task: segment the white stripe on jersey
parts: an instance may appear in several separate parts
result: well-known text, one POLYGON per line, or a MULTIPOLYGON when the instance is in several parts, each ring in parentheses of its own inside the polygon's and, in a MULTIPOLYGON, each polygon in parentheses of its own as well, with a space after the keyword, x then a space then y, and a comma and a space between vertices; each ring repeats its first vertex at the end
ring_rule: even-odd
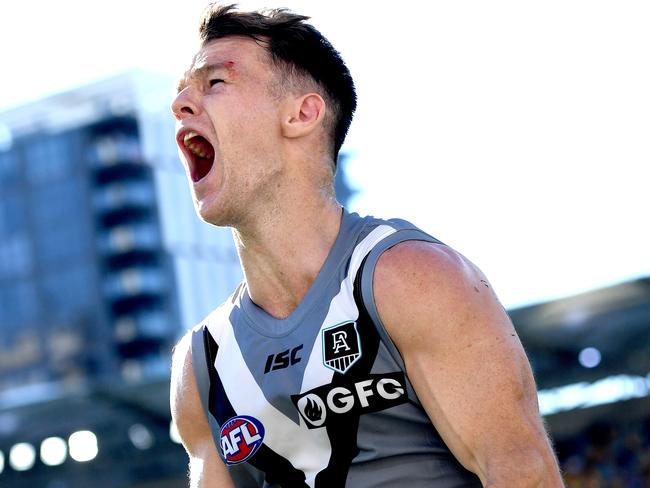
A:
POLYGON ((359 314, 353 295, 354 280, 358 270, 364 258, 377 243, 395 232, 393 228, 386 225, 381 225, 368 234, 356 247, 351 256, 348 274, 341 284, 339 293, 332 299, 328 313, 321 326, 321 331, 317 334, 308 363, 305 369, 301 391, 303 393, 319 386, 330 383, 334 374, 331 369, 323 367, 323 355, 321 333, 323 328, 335 325, 345 321, 356 320, 359 314))
MULTIPOLYGON (((293 466, 305 473, 307 486, 314 487, 316 475, 327 467, 331 454, 331 446, 326 429, 308 429, 301 417, 299 426, 268 402, 244 360, 229 318, 233 305, 229 302, 208 316, 207 326, 210 333, 219 347, 215 364, 231 405, 238 415, 251 415, 261 421, 265 429, 264 444, 277 453, 292 462, 293 466)), ((352 254, 348 274, 341 284, 339 293, 332 299, 328 313, 321 327, 322 328, 358 318, 359 313, 352 292, 357 271, 366 255, 378 242, 396 231, 391 226, 381 225, 376 228, 357 245, 352 254)), ((334 371, 323 366, 323 355, 320 331, 316 336, 303 377, 301 393, 331 382, 334 371)))

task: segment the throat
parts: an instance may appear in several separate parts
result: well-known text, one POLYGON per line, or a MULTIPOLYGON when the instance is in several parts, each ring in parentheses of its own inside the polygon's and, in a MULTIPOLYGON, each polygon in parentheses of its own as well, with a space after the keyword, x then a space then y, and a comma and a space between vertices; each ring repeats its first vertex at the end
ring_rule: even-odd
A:
POLYGON ((311 219, 301 222, 295 222, 287 228, 276 227, 260 234, 265 239, 254 239, 235 230, 234 235, 248 288, 248 293, 252 302, 273 318, 286 319, 296 311, 309 297, 311 292, 323 281, 327 281, 331 274, 335 271, 331 257, 335 255, 336 244, 341 226, 342 209, 338 206, 327 218, 311 219))
POLYGON ((257 280, 253 283, 248 283, 248 293, 251 300, 257 307, 273 318, 279 320, 284 320, 290 317, 304 302, 310 290, 316 284, 318 273, 308 278, 304 277, 301 279, 289 280, 287 275, 283 276, 278 279, 273 279, 269 277, 263 280, 257 280))

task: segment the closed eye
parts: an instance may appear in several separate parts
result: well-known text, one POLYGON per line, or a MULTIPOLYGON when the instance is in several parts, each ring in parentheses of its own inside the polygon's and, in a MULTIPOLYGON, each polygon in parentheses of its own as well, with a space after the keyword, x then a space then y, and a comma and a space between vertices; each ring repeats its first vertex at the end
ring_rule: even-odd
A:
POLYGON ((219 83, 223 83, 225 81, 222 79, 210 79, 209 82, 210 87, 212 87, 219 83))

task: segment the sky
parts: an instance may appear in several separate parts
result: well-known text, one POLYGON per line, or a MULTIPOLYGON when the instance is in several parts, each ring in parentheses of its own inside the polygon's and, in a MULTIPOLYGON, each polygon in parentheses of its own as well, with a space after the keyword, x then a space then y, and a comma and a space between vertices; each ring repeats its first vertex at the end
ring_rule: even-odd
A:
MULTIPOLYGON (((505 306, 511 307, 558 298, 650 274, 650 230, 648 212, 650 149, 650 5, 647 1, 551 0, 536 3, 526 0, 373 2, 333 0, 288 0, 279 2, 239 1, 243 8, 286 7, 308 16, 341 53, 355 79, 360 103, 344 150, 350 154, 349 179, 359 191, 350 208, 363 214, 406 218, 462 253, 484 270, 505 306)), ((0 94, 0 111, 133 68, 169 74, 181 74, 196 47, 196 26, 205 1, 93 0, 4 2, 0 9, 0 60, 3 72, 0 94)))

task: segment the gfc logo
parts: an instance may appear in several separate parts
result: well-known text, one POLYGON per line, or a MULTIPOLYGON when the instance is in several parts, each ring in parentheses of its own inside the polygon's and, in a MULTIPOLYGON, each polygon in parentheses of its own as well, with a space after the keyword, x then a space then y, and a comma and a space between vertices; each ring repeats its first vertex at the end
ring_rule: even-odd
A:
POLYGON ((361 349, 359 336, 356 327, 356 322, 345 322, 322 330, 323 356, 324 365, 329 368, 342 374, 346 372, 361 356, 361 349))
POLYGON ((322 427, 334 419, 349 415, 359 415, 379 411, 408 402, 405 377, 402 371, 377 375, 368 375, 365 379, 354 381, 345 379, 335 384, 327 384, 301 394, 290 396, 293 402, 308 428, 312 429, 322 427))
POLYGON ((220 434, 220 439, 221 449, 225 459, 226 464, 231 465, 242 463, 252 457, 262 444, 265 431, 262 423, 258 420, 250 416, 241 415, 231 418, 223 424, 220 434))

